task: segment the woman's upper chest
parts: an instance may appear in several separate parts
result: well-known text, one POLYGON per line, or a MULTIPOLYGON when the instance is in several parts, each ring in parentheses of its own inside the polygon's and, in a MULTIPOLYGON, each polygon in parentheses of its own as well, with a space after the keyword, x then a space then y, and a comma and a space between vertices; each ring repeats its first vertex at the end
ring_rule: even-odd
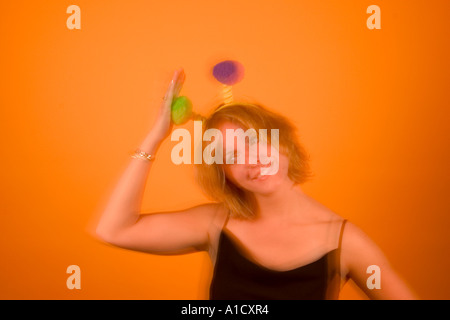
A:
MULTIPOLYGON (((222 232, 225 232, 232 241, 237 250, 249 260, 264 267, 274 270, 283 271, 294 269, 300 266, 306 265, 319 259, 331 251, 337 248, 340 222, 339 220, 325 221, 308 221, 292 223, 274 223, 270 224, 264 223, 257 223, 230 219, 223 228, 222 232)), ((216 246, 220 245, 218 240, 216 246)))

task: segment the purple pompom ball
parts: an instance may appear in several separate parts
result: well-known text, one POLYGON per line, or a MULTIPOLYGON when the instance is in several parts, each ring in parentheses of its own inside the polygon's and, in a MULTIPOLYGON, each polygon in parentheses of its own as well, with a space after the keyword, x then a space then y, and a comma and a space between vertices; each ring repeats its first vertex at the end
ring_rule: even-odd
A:
POLYGON ((233 85, 241 81, 244 75, 244 69, 243 65, 236 61, 226 60, 215 65, 213 69, 213 76, 220 82, 226 85, 233 85))

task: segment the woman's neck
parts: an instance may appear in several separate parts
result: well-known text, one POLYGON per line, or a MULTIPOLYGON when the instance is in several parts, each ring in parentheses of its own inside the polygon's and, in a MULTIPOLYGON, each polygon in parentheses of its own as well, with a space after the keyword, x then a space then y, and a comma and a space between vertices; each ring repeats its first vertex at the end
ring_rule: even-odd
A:
POLYGON ((299 186, 294 185, 291 180, 281 185, 275 192, 268 194, 254 194, 258 209, 254 220, 269 222, 276 220, 280 222, 291 219, 293 215, 301 211, 305 207, 307 198, 308 196, 303 192, 299 186))

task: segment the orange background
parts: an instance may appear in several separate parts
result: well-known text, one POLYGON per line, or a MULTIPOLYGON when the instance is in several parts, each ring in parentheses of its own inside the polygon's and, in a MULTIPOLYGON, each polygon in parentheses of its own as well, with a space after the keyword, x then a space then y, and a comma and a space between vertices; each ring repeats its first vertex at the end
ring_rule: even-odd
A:
MULTIPOLYGON (((0 184, 0 299, 204 299, 205 274, 210 271, 206 254, 163 257, 119 249, 100 243, 89 234, 89 227, 127 163, 131 152, 138 146, 149 129, 172 72, 177 67, 184 67, 187 77, 182 93, 190 97, 197 112, 208 113, 220 96, 220 86, 210 75, 212 66, 223 59, 236 59, 246 67, 245 79, 233 89, 236 96, 254 99, 291 118, 299 129, 302 141, 311 156, 315 179, 302 187, 314 198, 360 227, 383 249, 394 267, 422 299, 450 299, 449 219, 450 209, 448 190, 450 180, 449 157, 449 53, 448 1, 241 1, 10 1, 0 4, 1 175, 0 184), (73 263, 81 267, 81 290, 68 290, 66 268, 73 263), (81 30, 68 30, 66 8, 73 3, 81 8, 81 30), (381 30, 368 30, 366 8, 374 3, 381 8, 381 30)), ((144 212, 175 210, 208 201, 195 184, 192 165, 175 166, 170 160, 170 150, 177 143, 165 141, 159 151, 148 181, 142 208, 144 212)), ((364 299, 350 282, 341 293, 342 299, 364 299)), ((192 129, 192 121, 182 127, 192 129)))

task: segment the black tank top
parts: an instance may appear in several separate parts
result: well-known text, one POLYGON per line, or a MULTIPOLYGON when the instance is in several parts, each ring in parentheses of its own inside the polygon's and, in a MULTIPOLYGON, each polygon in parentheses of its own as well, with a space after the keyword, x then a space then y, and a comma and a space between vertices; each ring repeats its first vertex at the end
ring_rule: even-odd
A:
POLYGON ((216 262, 214 268, 210 289, 210 300, 311 300, 338 299, 340 287, 340 255, 343 231, 346 221, 344 220, 341 226, 338 248, 331 251, 312 263, 291 270, 283 271, 272 270, 253 262, 243 255, 228 234, 222 230, 219 239, 216 262))

